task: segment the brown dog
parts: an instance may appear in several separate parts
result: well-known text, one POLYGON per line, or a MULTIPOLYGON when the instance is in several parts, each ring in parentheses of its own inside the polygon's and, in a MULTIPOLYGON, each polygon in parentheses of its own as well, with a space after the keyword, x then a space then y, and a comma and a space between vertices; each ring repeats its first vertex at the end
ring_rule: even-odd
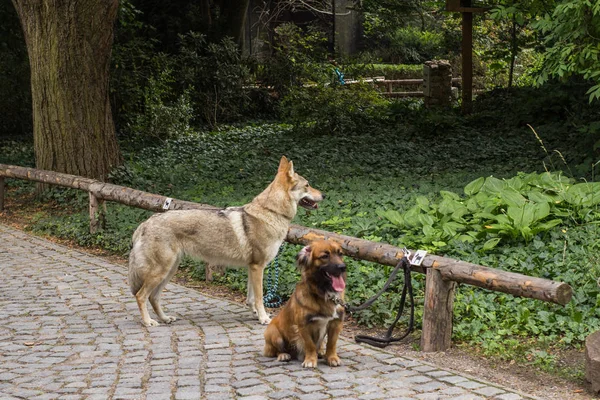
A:
POLYGON ((290 299, 280 312, 271 322, 266 329, 264 355, 268 357, 276 357, 280 361, 289 361, 292 357, 300 359, 304 356, 303 367, 317 367, 317 352, 321 353, 324 338, 327 334, 327 343, 324 357, 329 366, 340 366, 341 362, 337 354, 336 347, 344 316, 343 300, 346 277, 346 266, 343 261, 341 247, 335 241, 321 240, 312 243, 300 251, 297 258, 302 277, 290 299))

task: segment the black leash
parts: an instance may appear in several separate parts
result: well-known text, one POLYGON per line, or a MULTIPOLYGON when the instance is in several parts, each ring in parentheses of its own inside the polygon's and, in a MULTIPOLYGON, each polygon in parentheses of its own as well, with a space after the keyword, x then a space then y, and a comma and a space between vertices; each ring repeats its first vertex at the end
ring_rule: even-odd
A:
MULTIPOLYGON (((414 311, 415 305, 411 277, 411 271, 410 252, 406 250, 403 256, 390 275, 388 279, 380 291, 361 305, 356 307, 345 306, 346 310, 350 313, 363 310, 371 306, 389 287, 395 279, 401 267, 404 273, 404 283, 402 291, 400 303, 396 318, 389 328, 386 334, 383 338, 364 335, 355 335, 356 342, 361 342, 369 344, 376 347, 382 348, 386 347, 390 344, 400 341, 409 335, 414 329, 414 311), (405 333, 398 337, 393 337, 393 332, 397 323, 403 314, 406 300, 407 293, 410 298, 410 315, 408 328, 405 333)), ((422 262, 424 255, 420 257, 422 262)))

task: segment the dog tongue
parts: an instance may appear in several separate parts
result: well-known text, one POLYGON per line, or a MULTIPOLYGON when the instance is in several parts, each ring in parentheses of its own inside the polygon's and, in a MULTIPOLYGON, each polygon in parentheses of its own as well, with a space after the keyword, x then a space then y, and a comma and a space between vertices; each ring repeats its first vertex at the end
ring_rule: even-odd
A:
POLYGON ((333 289, 337 292, 340 292, 344 290, 346 285, 344 280, 342 276, 337 276, 339 277, 333 276, 331 276, 332 281, 332 285, 333 289))

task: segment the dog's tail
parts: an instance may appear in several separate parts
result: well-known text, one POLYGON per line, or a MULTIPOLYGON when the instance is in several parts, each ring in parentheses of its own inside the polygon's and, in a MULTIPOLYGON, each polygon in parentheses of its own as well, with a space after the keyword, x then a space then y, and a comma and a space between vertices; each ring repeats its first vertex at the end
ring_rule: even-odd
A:
POLYGON ((129 261, 128 282, 130 286, 131 293, 135 296, 141 288, 143 284, 143 280, 140 276, 138 271, 140 259, 139 248, 137 248, 141 245, 139 241, 140 237, 143 233, 144 229, 143 222, 134 233, 132 239, 131 247, 129 257, 129 261))
POLYGON ((136 270, 130 268, 128 278, 128 280, 130 287, 131 292, 135 297, 143 285, 143 281, 138 275, 136 270))

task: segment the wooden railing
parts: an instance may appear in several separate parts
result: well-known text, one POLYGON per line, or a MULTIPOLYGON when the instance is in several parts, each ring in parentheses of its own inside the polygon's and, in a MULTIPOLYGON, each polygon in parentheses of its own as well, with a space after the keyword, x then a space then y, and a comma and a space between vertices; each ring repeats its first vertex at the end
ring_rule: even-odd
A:
MULTIPOLYGON (((380 93, 387 97, 392 97, 396 98, 401 97, 424 97, 424 94, 422 90, 416 91, 393 91, 393 88, 399 86, 417 86, 422 87, 424 80, 422 79, 385 79, 385 77, 375 77, 373 78, 367 78, 360 80, 347 80, 344 84, 353 84, 363 82, 371 83, 377 86, 382 86, 386 89, 380 93)), ((462 82, 462 78, 452 78, 453 86, 462 82)))
MULTIPOLYGON (((421 347, 422 351, 443 351, 451 346, 452 319, 454 292, 457 283, 463 283, 487 289, 564 305, 571 301, 572 289, 568 284, 487 267, 441 256, 427 255, 420 267, 413 267, 414 271, 426 274, 426 280, 421 347)), ((199 209, 213 206, 180 200, 78 176, 24 167, 0 164, 0 212, 4 206, 4 198, 5 178, 21 179, 83 190, 89 192, 90 231, 95 232, 99 227, 98 217, 101 203, 105 201, 112 201, 152 211, 163 212, 167 210, 199 209)), ((316 239, 327 238, 340 243, 346 255, 354 258, 391 266, 395 266, 403 256, 402 249, 388 244, 375 242, 292 224, 285 240, 294 244, 307 244, 316 239)))

